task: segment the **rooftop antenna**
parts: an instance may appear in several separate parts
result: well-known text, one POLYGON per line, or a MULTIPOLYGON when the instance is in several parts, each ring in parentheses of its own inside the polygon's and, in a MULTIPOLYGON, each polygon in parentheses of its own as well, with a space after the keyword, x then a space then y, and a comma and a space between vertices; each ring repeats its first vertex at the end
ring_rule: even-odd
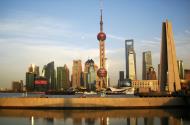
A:
POLYGON ((100 0, 100 10, 101 14, 100 21, 100 32, 103 32, 103 21, 102 17, 103 5, 103 0, 100 0))

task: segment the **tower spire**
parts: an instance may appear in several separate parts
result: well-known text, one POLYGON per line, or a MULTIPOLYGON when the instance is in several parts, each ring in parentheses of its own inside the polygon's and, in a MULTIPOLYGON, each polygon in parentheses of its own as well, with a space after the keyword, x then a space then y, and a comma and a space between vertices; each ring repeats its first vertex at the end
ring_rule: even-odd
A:
POLYGON ((100 32, 103 32, 103 21, 102 16, 103 18, 102 14, 103 10, 103 2, 104 1, 100 0, 100 14, 101 12, 100 21, 100 32))
POLYGON ((100 9, 101 14, 100 21, 100 32, 103 32, 103 24, 102 13, 102 9, 100 9))

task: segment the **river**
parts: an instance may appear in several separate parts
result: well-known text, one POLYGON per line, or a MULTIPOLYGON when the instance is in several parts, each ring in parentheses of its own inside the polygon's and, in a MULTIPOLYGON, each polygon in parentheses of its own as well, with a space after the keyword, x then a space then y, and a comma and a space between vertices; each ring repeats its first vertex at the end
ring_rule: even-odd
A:
MULTIPOLYGON (((0 109, 0 125, 190 125, 190 109, 186 109, 182 107, 181 108, 177 108, 151 109, 138 109, 106 110, 70 110, 72 109, 64 110, 54 110, 48 109, 48 110, 18 109, 0 109)), ((0 93, 0 98, 7 97, 22 97, 25 96, 21 93, 0 93)), ((66 98, 73 97, 81 97, 78 95, 48 95, 48 98, 55 97, 62 97, 66 98)), ((41 95, 35 94, 29 94, 26 96, 30 97, 34 97, 39 96, 41 95)), ((118 96, 113 96, 116 97, 118 96)), ((120 102, 115 102, 118 103, 120 102)))
POLYGON ((189 110, 181 109, 136 109, 114 110, 42 110, 10 109, 0 109, 0 124, 3 125, 190 125, 190 114, 189 110))

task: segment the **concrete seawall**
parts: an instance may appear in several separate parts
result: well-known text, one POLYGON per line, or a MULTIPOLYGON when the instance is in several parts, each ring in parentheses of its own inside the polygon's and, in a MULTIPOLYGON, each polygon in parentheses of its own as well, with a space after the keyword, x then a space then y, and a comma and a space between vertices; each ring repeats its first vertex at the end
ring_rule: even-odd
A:
POLYGON ((155 98, 151 97, 149 98, 0 98, 0 108, 135 108, 133 107, 140 108, 145 107, 149 108, 162 107, 187 106, 187 105, 183 98, 177 97, 163 97, 155 98))

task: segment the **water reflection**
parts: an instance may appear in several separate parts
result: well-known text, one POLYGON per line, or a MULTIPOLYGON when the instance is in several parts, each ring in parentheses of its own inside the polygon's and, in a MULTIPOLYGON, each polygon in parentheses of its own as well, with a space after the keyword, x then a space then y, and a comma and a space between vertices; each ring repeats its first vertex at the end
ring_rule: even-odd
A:
POLYGON ((182 109, 140 109, 136 110, 132 109, 128 110, 22 110, 4 109, 0 109, 0 121, 3 125, 7 125, 15 123, 19 123, 19 125, 23 125, 27 124, 34 125, 116 125, 149 125, 189 125, 190 123, 190 113, 188 110, 182 109))
POLYGON ((31 120, 31 125, 34 125, 34 117, 32 115, 31 120))

